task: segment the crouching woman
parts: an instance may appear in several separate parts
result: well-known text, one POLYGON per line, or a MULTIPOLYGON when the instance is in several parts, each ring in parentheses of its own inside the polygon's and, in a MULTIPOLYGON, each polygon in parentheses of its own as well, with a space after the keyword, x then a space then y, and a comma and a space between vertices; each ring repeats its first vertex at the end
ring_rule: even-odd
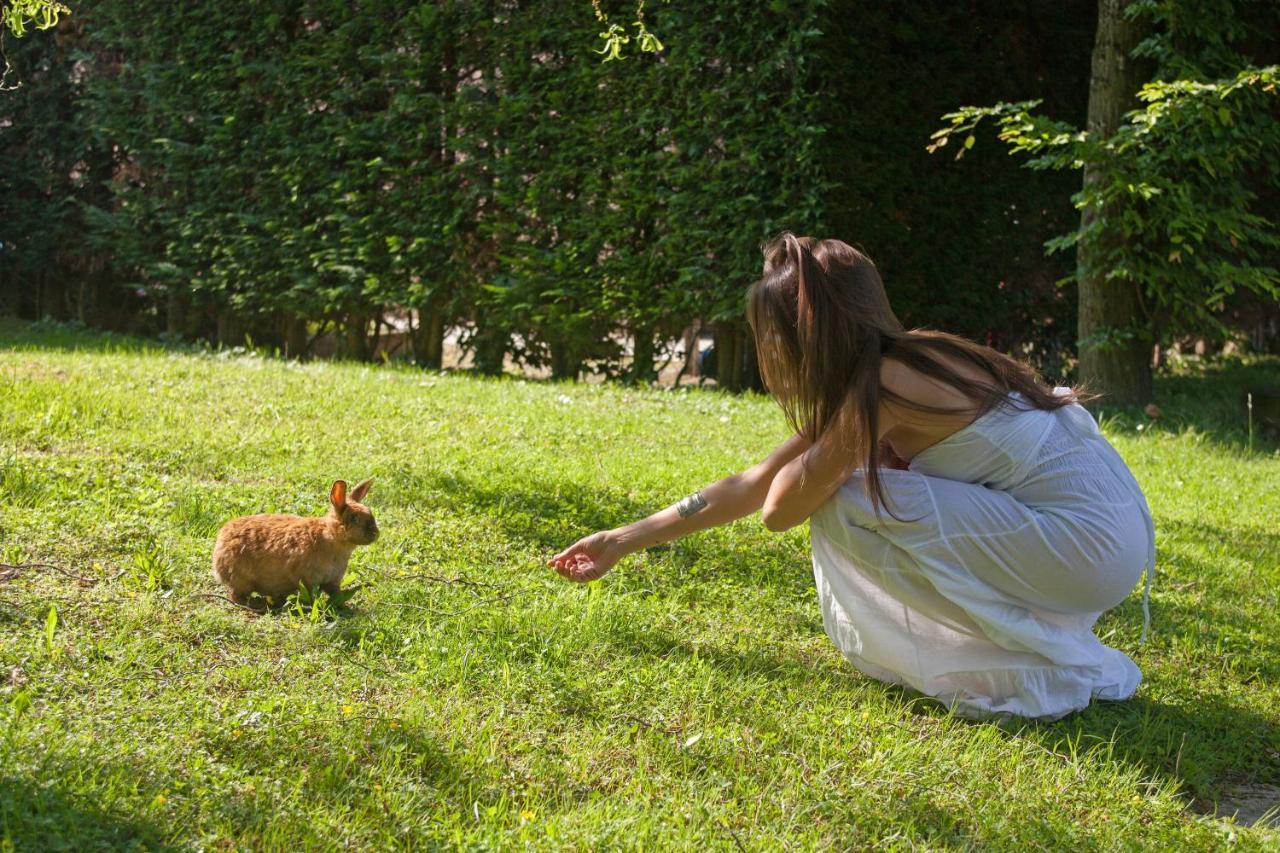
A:
POLYGON ((844 242, 784 235, 766 247, 764 276, 749 289, 748 314, 765 382, 796 433, 753 468, 726 478, 641 521, 585 537, 549 560, 561 575, 576 582, 599 579, 627 554, 760 511, 769 530, 782 531, 809 520, 815 581, 827 633, 853 665, 871 677, 916 689, 965 714, 1057 718, 1099 700, 1120 700, 1132 695, 1142 676, 1128 656, 1099 642, 1092 629, 1101 613, 1122 601, 1155 559, 1151 513, 1137 483, 1072 389, 1045 387, 1027 364, 948 333, 904 329, 897 321, 873 262, 844 242))

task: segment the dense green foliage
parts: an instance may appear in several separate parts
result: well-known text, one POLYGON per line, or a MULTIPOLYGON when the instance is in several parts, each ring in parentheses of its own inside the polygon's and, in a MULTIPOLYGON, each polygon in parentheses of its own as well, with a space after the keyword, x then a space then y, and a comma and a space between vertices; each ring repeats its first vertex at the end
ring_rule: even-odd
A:
POLYGON ((1143 485, 1155 514, 1158 551, 1151 638, 1140 647, 1140 589, 1098 624, 1100 635, 1136 658, 1146 676, 1134 700, 1097 706, 1055 724, 1002 726, 951 719, 936 706, 858 675, 824 635, 802 530, 770 535, 756 517, 632 557, 589 589, 562 581, 543 560, 584 532, 625 521, 760 458, 786 431, 777 407, 763 397, 494 380, 340 363, 302 364, 233 353, 165 351, 153 345, 0 322, 0 563, 47 562, 86 581, 47 568, 0 575, 0 848, 202 848, 735 849, 967 848, 1160 850, 1275 847, 1277 834, 1199 815, 1243 783, 1280 785, 1280 539, 1280 456, 1271 437, 1247 451, 1241 388, 1280 378, 1280 362, 1236 363, 1159 379, 1165 418, 1113 416, 1103 426, 1143 485), (255 618, 222 602, 208 566, 214 533, 228 516, 259 511, 319 512, 332 477, 377 477, 370 497, 383 537, 354 555, 355 611, 335 619, 324 607, 255 618), (696 435, 698 453, 672 448, 679 435, 696 435))
POLYGON ((943 327, 1052 358, 1070 339, 1072 301, 1054 285, 1068 265, 1041 257, 1040 243, 1069 225, 1071 180, 1057 175, 1029 176, 993 152, 979 171, 948 170, 924 151, 935 115, 1006 85, 1027 97, 1046 90, 1053 108, 1074 116, 1083 110, 1091 20, 1089 3, 980 4, 980 10, 833 2, 652 3, 647 10, 667 49, 603 64, 591 50, 595 24, 576 3, 277 3, 268 7, 202 2, 175 15, 170 3, 97 0, 81 5, 53 39, 24 40, 14 57, 26 85, 0 103, 0 261, 0 311, 242 343, 245 338, 300 354, 321 329, 336 330, 347 355, 368 356, 377 318, 410 308, 418 360, 436 364, 441 329, 458 324, 482 369, 499 369, 504 352, 568 377, 585 365, 620 372, 620 341, 633 339, 642 377, 663 346, 692 321, 716 329, 731 360, 730 384, 745 380, 741 295, 758 270, 760 241, 781 229, 834 233, 861 245, 879 260, 904 322, 943 327))
POLYGON ((1089 237, 1097 247, 1091 258, 1112 282, 1137 284, 1144 297, 1144 315, 1136 328, 1111 326, 1100 331, 1103 345, 1136 337, 1151 341, 1219 326, 1224 306, 1238 289, 1274 302, 1280 295, 1280 108, 1280 65, 1258 67, 1257 62, 1278 58, 1274 33, 1280 30, 1280 5, 1244 0, 1144 0, 1128 5, 1127 15, 1150 23, 1151 35, 1137 48, 1135 61, 1147 60, 1154 75, 1138 94, 1141 104, 1111 138, 1102 139, 1078 128, 1078 123, 1051 119, 1036 111, 1039 101, 964 108, 945 117, 950 124, 935 133, 935 151, 954 138, 962 155, 975 144, 973 132, 983 121, 992 120, 1011 153, 1030 156, 1026 163, 1031 169, 1079 171, 1086 163, 1096 165, 1106 178, 1074 195, 1075 206, 1099 212, 1089 223, 1048 242, 1050 250, 1064 250, 1089 237))

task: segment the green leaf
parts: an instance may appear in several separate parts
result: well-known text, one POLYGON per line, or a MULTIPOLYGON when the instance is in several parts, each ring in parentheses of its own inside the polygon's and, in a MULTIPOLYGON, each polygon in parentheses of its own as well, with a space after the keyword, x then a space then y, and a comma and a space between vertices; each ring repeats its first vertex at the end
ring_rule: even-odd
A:
POLYGON ((44 622, 44 634, 46 650, 56 657, 56 650, 54 645, 55 635, 58 623, 58 614, 56 606, 51 605, 48 610, 44 622))

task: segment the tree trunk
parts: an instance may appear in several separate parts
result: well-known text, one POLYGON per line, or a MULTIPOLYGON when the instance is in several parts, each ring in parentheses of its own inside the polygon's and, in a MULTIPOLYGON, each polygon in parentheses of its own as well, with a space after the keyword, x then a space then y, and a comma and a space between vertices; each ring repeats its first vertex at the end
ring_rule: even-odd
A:
POLYGON ((418 327, 412 334, 414 360, 419 366, 437 371, 442 368, 443 354, 444 320, 442 312, 431 308, 424 308, 417 311, 418 327))
POLYGON ((551 361, 552 380, 577 380, 581 371, 581 363, 571 343, 564 341, 549 341, 551 361))
MULTIPOLYGON (((1104 394, 1108 401, 1131 404, 1148 402, 1151 396, 1150 331, 1143 314, 1137 283, 1116 280, 1108 281, 1102 260, 1107 246, 1119 236, 1109 228, 1090 236, 1088 231, 1105 212, 1091 206, 1083 209, 1081 223, 1083 235, 1077 248, 1079 294, 1078 298, 1079 378, 1092 392, 1104 394)), ((1116 133, 1125 112, 1136 105, 1136 93, 1142 81, 1140 65, 1129 55, 1141 38, 1139 25, 1123 16, 1127 0, 1099 0, 1098 25, 1092 57, 1087 126, 1089 135, 1104 139, 1116 133)), ((1086 163, 1083 180, 1086 190, 1106 181, 1106 163, 1086 163)))
POLYGON ((182 336, 185 332, 185 320, 186 312, 184 302, 177 288, 171 285, 167 288, 166 299, 166 333, 172 337, 182 336))
POLYGON ((685 338, 685 362, 682 372, 692 377, 696 378, 700 376, 699 353, 701 326, 701 320, 691 324, 686 331, 685 338))
POLYGON ((74 319, 82 325, 88 326, 92 325, 99 319, 96 315, 97 304, 97 285, 90 277, 93 271, 87 271, 79 281, 75 300, 74 319))
POLYGON ((476 371, 484 375, 499 375, 503 373, 506 353, 510 336, 508 332, 492 329, 484 323, 485 318, 481 317, 477 324, 479 326, 473 340, 474 354, 474 366, 476 371))
POLYGON ((216 331, 217 343, 224 347, 233 347, 243 345, 245 328, 239 317, 229 309, 223 309, 217 313, 217 327, 216 331))
POLYGON ((737 391, 741 389, 742 371, 741 333, 736 324, 730 323, 718 323, 715 330, 716 378, 718 387, 728 391, 737 391))
POLYGON ((308 344, 307 328, 305 319, 299 316, 287 314, 282 314, 280 322, 280 336, 285 358, 302 359, 307 354, 308 344))
POLYGON ((760 372, 754 337, 749 328, 742 331, 742 369, 743 373, 742 390, 764 391, 763 379, 760 372))
POLYGON ((629 378, 635 383, 649 386, 656 378, 654 336, 652 327, 645 326, 633 330, 633 358, 629 378))
POLYGON ((339 357, 362 361, 369 360, 371 351, 368 330, 369 319, 365 316, 353 313, 346 316, 344 320, 339 338, 339 357))

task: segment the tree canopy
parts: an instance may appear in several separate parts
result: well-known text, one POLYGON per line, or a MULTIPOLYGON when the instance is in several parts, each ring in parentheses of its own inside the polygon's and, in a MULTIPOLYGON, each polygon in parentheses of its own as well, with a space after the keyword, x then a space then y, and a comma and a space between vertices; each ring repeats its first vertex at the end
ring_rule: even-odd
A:
MULTIPOLYGON (((948 126, 933 133, 932 152, 959 138, 958 159, 975 146, 975 129, 989 120, 1012 154, 1027 156, 1026 166, 1038 170, 1086 171, 1086 180, 1072 200, 1084 213, 1078 227, 1047 242, 1048 250, 1059 253, 1088 243, 1092 250, 1080 253, 1073 279, 1093 276, 1102 288, 1135 288, 1139 310, 1088 324, 1077 343, 1082 350, 1127 351, 1142 375, 1153 342, 1190 332, 1227 334, 1222 311, 1236 291, 1247 291, 1273 302, 1280 297, 1280 233, 1276 219, 1274 193, 1280 186, 1280 65, 1256 65, 1254 54, 1274 53, 1274 33, 1280 18, 1274 6, 1217 0, 1142 0, 1122 6, 1124 17, 1148 28, 1149 35, 1118 60, 1134 64, 1145 60, 1152 77, 1136 93, 1138 108, 1127 112, 1119 126, 1104 132, 1040 114, 1040 100, 962 108, 943 117, 948 126)), ((1140 388, 1102 388, 1136 398, 1147 392, 1140 388)))

